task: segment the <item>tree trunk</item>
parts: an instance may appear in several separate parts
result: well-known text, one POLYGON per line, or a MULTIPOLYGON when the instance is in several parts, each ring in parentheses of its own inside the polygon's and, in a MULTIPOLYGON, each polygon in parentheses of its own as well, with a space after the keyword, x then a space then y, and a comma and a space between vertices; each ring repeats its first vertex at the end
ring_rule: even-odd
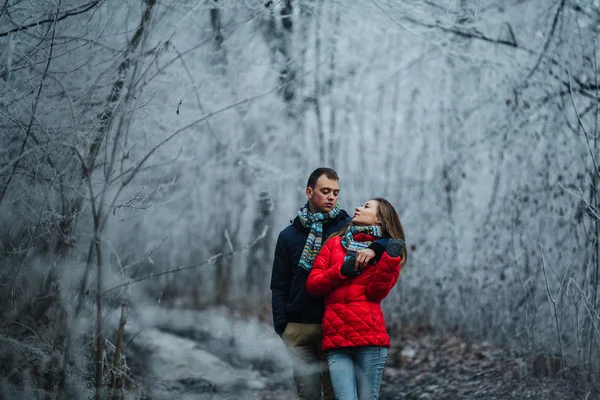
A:
POLYGON ((337 108, 335 102, 334 92, 336 80, 336 66, 337 44, 337 39, 339 32, 340 17, 339 4, 335 2, 334 31, 331 45, 332 47, 330 56, 329 71, 329 77, 326 82, 327 90, 330 97, 330 109, 329 132, 329 146, 328 150, 331 169, 337 169, 337 159, 340 153, 339 150, 339 142, 340 138, 336 131, 337 108))
MULTIPOLYGON (((315 112, 317 128, 317 144, 319 157, 318 161, 319 165, 324 165, 326 161, 326 156, 327 152, 325 134, 323 127, 323 121, 320 98, 321 94, 320 74, 321 54, 321 42, 320 31, 319 29, 320 25, 317 21, 315 25, 315 59, 314 82, 314 88, 313 101, 315 112)), ((322 5, 322 0, 319 0, 317 5, 316 20, 318 21, 321 17, 322 5)))
MULTIPOLYGON (((261 241, 254 247, 250 251, 246 273, 247 291, 252 299, 263 301, 268 288, 264 286, 266 285, 269 267, 264 263, 271 258, 270 243, 267 239, 261 241)), ((262 191, 259 195, 255 217, 253 223, 251 238, 259 237, 267 226, 270 232, 273 207, 272 201, 268 192, 262 191)))
POLYGON ((292 46, 293 22, 293 13, 292 0, 284 0, 282 6, 280 14, 283 29, 279 45, 279 51, 283 57, 282 66, 280 72, 280 84, 283 85, 281 91, 283 99, 290 107, 294 100, 296 88, 295 86, 296 72, 296 68, 294 64, 294 58, 291 50, 292 46))
POLYGON ((213 32, 214 37, 213 42, 214 51, 216 55, 215 59, 215 63, 223 68, 227 63, 227 57, 225 49, 223 47, 224 38, 222 20, 222 9, 218 5, 218 0, 213 0, 213 6, 210 10, 210 19, 211 25, 213 32))
MULTIPOLYGON (((399 71, 394 78, 393 90, 392 95, 389 132, 387 136, 387 143, 384 160, 384 175, 386 178, 385 182, 382 182, 384 190, 384 196, 388 197, 393 194, 395 196, 399 193, 392 193, 393 186, 393 182, 397 182, 396 175, 397 164, 398 160, 402 160, 402 157, 397 157, 395 153, 398 148, 397 144, 398 140, 397 124, 400 117, 400 112, 398 108, 400 93, 400 86, 402 75, 399 71)), ((395 48, 402 48, 400 37, 396 38, 395 48)), ((397 198, 398 204, 401 204, 400 199, 397 198)), ((405 140, 404 142, 409 142, 405 140)))
MULTIPOLYGON (((96 231, 94 239, 96 254, 97 266, 96 309, 96 352, 95 356, 96 365, 95 378, 96 400, 102 400, 102 395, 101 397, 103 387, 102 383, 103 369, 103 360, 104 348, 102 324, 103 323, 102 314, 102 303, 103 281, 103 267, 101 245, 100 233, 96 231)), ((96 226, 95 229, 98 230, 100 226, 96 226)), ((99 221, 95 223, 98 225, 99 221)))

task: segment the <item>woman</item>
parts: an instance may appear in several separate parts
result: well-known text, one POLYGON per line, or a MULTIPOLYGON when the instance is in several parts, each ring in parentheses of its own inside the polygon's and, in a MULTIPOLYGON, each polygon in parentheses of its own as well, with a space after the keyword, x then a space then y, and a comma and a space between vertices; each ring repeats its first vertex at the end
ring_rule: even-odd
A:
POLYGON ((322 326, 323 341, 322 348, 328 352, 328 361, 333 389, 338 400, 356 400, 377 399, 383 370, 387 357, 387 350, 390 344, 380 303, 388 294, 397 281, 407 257, 404 232, 397 213, 392 205, 385 199, 377 198, 367 202, 361 207, 357 207, 351 223, 341 231, 331 236, 323 246, 316 259, 307 281, 307 290, 313 296, 325 296, 325 313, 322 326), (379 261, 358 271, 354 268, 354 260, 357 251, 365 248, 381 236, 390 238, 379 261))

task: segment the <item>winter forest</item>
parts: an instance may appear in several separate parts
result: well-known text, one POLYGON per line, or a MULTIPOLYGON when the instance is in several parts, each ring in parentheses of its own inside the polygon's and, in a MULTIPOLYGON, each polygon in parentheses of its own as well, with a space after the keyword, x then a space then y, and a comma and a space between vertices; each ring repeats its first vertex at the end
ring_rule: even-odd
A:
MULTIPOLYGON (((599 398, 600 342, 600 0, 4 0, 0 11, 0 399, 130 399, 288 398, 293 391, 283 345, 272 329, 269 285, 276 238, 304 202, 307 176, 318 166, 334 167, 340 177, 340 206, 350 211, 372 197, 383 196, 396 206, 407 234, 408 260, 397 285, 383 304, 389 329, 406 333, 390 336, 398 351, 397 373, 427 351, 408 349, 407 330, 461 340, 464 355, 477 345, 493 365, 511 365, 518 393, 502 397, 441 394, 426 398, 422 384, 409 390, 386 375, 383 387, 388 399, 497 398, 565 398, 599 398), (566 397, 540 391, 549 386, 568 389, 566 397)), ((433 347, 432 358, 446 347, 433 347)))

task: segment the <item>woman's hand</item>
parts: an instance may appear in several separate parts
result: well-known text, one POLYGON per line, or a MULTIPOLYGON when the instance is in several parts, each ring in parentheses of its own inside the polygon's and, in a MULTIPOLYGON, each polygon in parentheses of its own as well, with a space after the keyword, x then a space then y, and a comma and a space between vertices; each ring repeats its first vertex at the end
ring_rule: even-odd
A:
POLYGON ((363 249, 356 252, 356 257, 354 266, 356 271, 361 271, 368 266, 371 261, 376 257, 376 253, 372 250, 367 248, 368 249, 363 249))

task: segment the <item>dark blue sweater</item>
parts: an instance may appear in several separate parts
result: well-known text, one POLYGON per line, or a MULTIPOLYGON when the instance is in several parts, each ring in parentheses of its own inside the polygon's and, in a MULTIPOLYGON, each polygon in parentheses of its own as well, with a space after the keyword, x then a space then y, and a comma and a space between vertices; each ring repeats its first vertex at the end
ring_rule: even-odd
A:
MULTIPOLYGON (((271 279, 273 322, 276 333, 281 336, 288 322, 307 323, 322 323, 324 311, 324 299, 311 297, 306 290, 306 282, 310 271, 298 266, 310 229, 304 227, 297 216, 288 227, 280 232, 276 246, 271 279)), ((345 210, 341 210, 336 218, 326 221, 323 225, 324 239, 340 230, 352 220, 345 210)), ((381 239, 371 245, 379 258, 388 239, 381 239)))

